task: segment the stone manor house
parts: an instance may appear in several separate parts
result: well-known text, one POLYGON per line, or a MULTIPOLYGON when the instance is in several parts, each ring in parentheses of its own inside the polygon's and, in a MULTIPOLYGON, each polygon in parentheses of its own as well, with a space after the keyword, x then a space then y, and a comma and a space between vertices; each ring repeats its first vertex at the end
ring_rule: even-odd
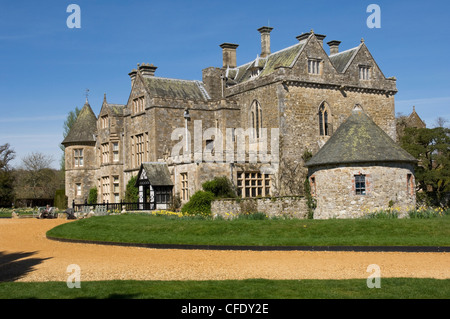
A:
POLYGON ((348 131, 335 142, 325 158, 315 159, 311 165, 306 165, 307 154, 317 154, 354 112, 363 113, 361 127, 369 127, 370 134, 386 134, 378 142, 395 148, 396 132, 395 105, 396 79, 383 74, 363 40, 353 47, 341 51, 340 41, 334 40, 324 43, 325 36, 311 31, 297 36, 292 45, 276 52, 271 51, 270 41, 271 27, 260 27, 261 50, 254 60, 241 65, 237 64, 237 44, 221 43, 223 63, 221 67, 208 67, 202 70, 202 81, 158 77, 154 64, 140 64, 130 72, 131 90, 126 105, 112 104, 105 97, 98 117, 92 110, 87 100, 69 134, 62 143, 65 147, 66 191, 69 202, 84 203, 91 188, 96 187, 98 191, 98 202, 118 203, 123 199, 126 185, 132 176, 137 176, 141 202, 152 203, 152 208, 165 208, 177 193, 185 203, 206 181, 218 176, 227 176, 235 186, 239 196, 244 198, 255 197, 302 195, 305 178, 309 177, 314 197, 317 196, 319 212, 321 200, 327 202, 327 196, 320 188, 333 194, 328 201, 335 200, 336 194, 346 194, 345 201, 361 203, 361 198, 365 198, 364 206, 378 207, 392 200, 409 205, 415 202, 414 184, 413 158, 397 147, 394 151, 381 151, 394 156, 376 158, 377 146, 367 149, 370 139, 350 150, 359 156, 355 165, 352 155, 339 156, 340 148, 349 151, 350 147, 338 143, 351 143, 352 131, 348 131), (381 200, 371 200, 378 193, 377 188, 389 178, 395 178, 395 190, 390 189, 381 200), (322 166, 332 170, 332 179, 323 173, 322 166), (353 169, 340 169, 341 165, 351 162, 353 169), (345 176, 335 177, 341 171, 345 171, 345 176), (333 179, 339 179, 333 190, 333 179), (382 167, 389 167, 386 174, 382 167))

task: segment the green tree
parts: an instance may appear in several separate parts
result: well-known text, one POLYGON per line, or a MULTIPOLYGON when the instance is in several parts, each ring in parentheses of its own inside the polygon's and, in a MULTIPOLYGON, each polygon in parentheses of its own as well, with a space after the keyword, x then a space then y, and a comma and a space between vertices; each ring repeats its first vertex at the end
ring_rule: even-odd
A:
POLYGON ((10 207, 14 199, 14 179, 12 170, 9 166, 9 162, 15 158, 15 151, 11 149, 9 144, 7 143, 3 145, 0 145, 0 207, 10 207))
MULTIPOLYGON (((63 138, 64 140, 67 136, 71 128, 75 122, 81 110, 80 108, 76 107, 75 106, 75 110, 69 112, 65 121, 63 125, 63 138)), ((61 171, 64 172, 65 170, 65 146, 60 144, 60 147, 63 152, 60 162, 61 171)))
POLYGON ((188 202, 184 204, 180 211, 191 214, 196 214, 211 215, 211 203, 214 199, 221 198, 233 198, 237 196, 233 188, 231 181, 227 177, 223 176, 221 177, 217 177, 212 180, 206 182, 202 184, 203 190, 198 191, 192 195, 188 202))
POLYGON ((89 204, 96 204, 97 202, 98 195, 98 191, 96 187, 89 189, 88 205, 89 204))
POLYGON ((126 187, 125 194, 125 202, 130 203, 137 203, 139 199, 139 190, 135 185, 137 180, 137 176, 133 176, 129 181, 126 187))
POLYGON ((445 194, 450 192, 450 129, 442 127, 430 128, 406 128, 403 136, 401 140, 402 147, 418 160, 415 170, 415 176, 418 193, 418 199, 422 200, 421 196, 427 205, 448 205, 445 194))
POLYGON ((235 190, 234 192, 233 186, 230 180, 225 176, 220 176, 222 177, 216 177, 212 180, 206 182, 202 184, 202 187, 204 191, 208 191, 212 193, 213 193, 216 198, 233 198, 237 196, 235 190))
POLYGON ((189 201, 182 207, 181 211, 184 213, 192 214, 196 214, 211 215, 211 203, 215 197, 213 193, 208 191, 201 191, 201 190, 194 193, 191 197, 189 201))

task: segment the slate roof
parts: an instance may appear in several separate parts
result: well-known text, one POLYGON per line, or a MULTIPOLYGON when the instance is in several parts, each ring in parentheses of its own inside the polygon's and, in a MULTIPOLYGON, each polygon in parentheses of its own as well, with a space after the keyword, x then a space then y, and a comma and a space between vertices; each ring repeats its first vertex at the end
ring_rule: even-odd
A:
POLYGON ((184 99, 205 101, 210 99, 210 98, 202 82, 195 80, 183 80, 150 76, 148 77, 144 77, 145 83, 146 81, 148 91, 151 96, 156 97, 178 99, 184 99))
MULTIPOLYGON (((141 168, 139 174, 139 178, 144 171, 148 180, 152 186, 173 186, 173 183, 171 179, 170 174, 168 167, 166 163, 154 162, 147 162, 141 164, 141 168)), ((139 181, 137 179, 137 184, 139 181)))
POLYGON ((340 126, 325 144, 306 164, 307 167, 334 164, 342 164, 368 162, 404 162, 413 163, 417 161, 414 157, 404 150, 396 143, 378 126, 373 121, 361 108, 355 107, 348 119, 340 126))
POLYGON ((97 118, 91 108, 88 102, 86 101, 77 118, 75 122, 72 126, 68 134, 62 143, 60 143, 64 145, 72 143, 86 143, 95 142, 94 134, 96 133, 97 125, 97 118))
POLYGON ((229 83, 237 84, 238 83, 242 83, 252 78, 251 77, 252 69, 256 67, 262 70, 259 76, 263 76, 268 75, 274 72, 276 68, 281 67, 291 67, 296 58, 299 54, 304 46, 306 42, 306 40, 298 43, 292 46, 270 54, 270 55, 264 58, 258 57, 254 60, 250 62, 232 69, 227 69, 227 76, 229 80, 229 83))
POLYGON ((117 104, 113 104, 107 103, 107 107, 109 108, 110 112, 116 116, 123 116, 123 113, 125 105, 117 104))
POLYGON ((339 73, 343 73, 346 69, 349 63, 357 53, 360 46, 332 55, 329 56, 329 57, 332 63, 336 69, 339 73))

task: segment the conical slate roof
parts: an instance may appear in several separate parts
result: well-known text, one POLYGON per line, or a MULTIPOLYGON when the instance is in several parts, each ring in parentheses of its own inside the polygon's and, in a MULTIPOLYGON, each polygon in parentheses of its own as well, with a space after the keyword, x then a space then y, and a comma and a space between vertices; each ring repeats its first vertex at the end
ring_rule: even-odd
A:
POLYGON ((307 167, 334 164, 363 163, 361 162, 404 162, 413 163, 417 161, 416 159, 403 149, 396 143, 378 126, 373 121, 361 108, 356 106, 347 120, 341 125, 324 145, 306 164, 307 167))
POLYGON ((62 143, 64 145, 69 144, 80 143, 84 143, 95 142, 94 134, 96 133, 97 119, 88 102, 86 101, 77 118, 75 122, 71 128, 68 134, 62 143))

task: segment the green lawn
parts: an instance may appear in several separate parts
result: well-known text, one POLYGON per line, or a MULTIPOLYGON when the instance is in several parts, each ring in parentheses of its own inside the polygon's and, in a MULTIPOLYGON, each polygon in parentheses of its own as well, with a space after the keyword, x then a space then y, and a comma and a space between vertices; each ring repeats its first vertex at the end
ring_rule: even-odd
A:
POLYGON ((366 279, 338 280, 268 280, 262 279, 211 281, 115 281, 81 282, 81 288, 68 288, 66 282, 48 282, 36 283, 8 282, 0 283, 0 299, 26 299, 30 298, 49 299, 73 299, 78 298, 101 299, 117 298, 128 299, 347 299, 351 298, 366 299, 448 299, 450 295, 450 280, 403 278, 381 278, 381 288, 367 288, 366 279))
POLYGON ((364 219, 320 220, 274 219, 257 220, 239 219, 232 220, 166 217, 141 214, 126 214, 90 218, 67 223, 56 227, 47 232, 48 236, 62 238, 131 243, 170 244, 233 245, 278 246, 287 246, 314 245, 321 246, 346 245, 353 246, 357 245, 388 246, 450 246, 450 216, 446 216, 426 219, 364 219))

